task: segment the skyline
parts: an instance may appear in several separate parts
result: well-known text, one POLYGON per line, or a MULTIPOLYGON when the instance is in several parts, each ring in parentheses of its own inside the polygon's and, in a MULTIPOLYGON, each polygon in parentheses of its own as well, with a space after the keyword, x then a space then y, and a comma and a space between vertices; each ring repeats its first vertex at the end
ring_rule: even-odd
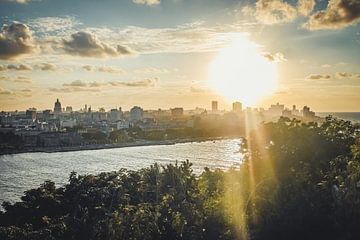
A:
POLYGON ((287 111, 297 111, 299 114, 305 107, 312 111, 311 106, 306 105, 302 106, 292 105, 288 105, 277 102, 265 107, 247 107, 242 103, 238 101, 232 102, 230 108, 222 108, 225 106, 221 106, 217 100, 213 100, 206 106, 197 106, 193 109, 185 108, 180 105, 175 106, 171 106, 165 109, 159 108, 154 107, 149 109, 144 108, 138 105, 134 105, 128 108, 124 108, 121 106, 114 106, 109 108, 99 107, 94 107, 93 105, 85 103, 80 108, 76 109, 70 104, 63 104, 58 97, 55 102, 53 102, 52 106, 42 109, 36 108, 36 106, 28 107, 24 109, 17 109, 13 111, 7 111, 7 113, 12 113, 14 112, 23 113, 27 111, 34 111, 40 113, 40 112, 49 111, 53 113, 69 113, 92 112, 110 112, 113 110, 118 110, 124 112, 130 112, 134 108, 139 108, 145 111, 171 111, 175 109, 180 109, 183 111, 195 111, 199 110, 207 112, 207 111, 220 113, 221 112, 243 112, 249 111, 254 112, 271 110, 269 109, 280 107, 287 111))
POLYGON ((213 99, 226 109, 231 109, 232 101, 239 101, 251 106, 265 107, 277 101, 287 105, 310 106, 317 112, 331 112, 360 111, 360 69, 360 32, 360 2, 355 0, 305 1, 259 0, 255 1, 207 0, 190 1, 186 0, 127 0, 121 1, 109 0, 104 3, 94 1, 16 0, 0 0, 0 97, 0 110, 6 111, 31 107, 47 109, 57 97, 75 109, 82 108, 85 102, 96 109, 103 107, 107 109, 120 105, 126 109, 136 105, 149 109, 159 108, 166 109, 179 106, 189 109, 199 106, 209 106, 213 99))

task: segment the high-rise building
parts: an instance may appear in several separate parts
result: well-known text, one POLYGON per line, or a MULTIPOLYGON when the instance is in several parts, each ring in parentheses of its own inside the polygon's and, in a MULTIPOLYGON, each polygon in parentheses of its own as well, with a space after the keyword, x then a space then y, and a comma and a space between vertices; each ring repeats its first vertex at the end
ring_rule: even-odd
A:
POLYGON ((291 114, 295 116, 299 116, 300 114, 299 110, 296 108, 296 104, 295 106, 294 104, 291 112, 291 114))
POLYGON ((216 101, 212 101, 212 111, 218 111, 218 102, 216 101))
POLYGON ((311 119, 315 117, 315 112, 311 111, 309 107, 305 106, 303 108, 302 114, 303 112, 303 117, 307 119, 311 119))
POLYGON ((238 102, 234 102, 232 105, 232 111, 237 112, 242 112, 242 103, 238 102))
POLYGON ((142 121, 143 117, 143 109, 141 107, 135 106, 130 110, 130 114, 129 118, 130 122, 135 122, 142 121))
POLYGON ((54 105, 54 113, 61 113, 62 112, 61 103, 60 104, 59 100, 58 98, 54 105))
POLYGON ((46 122, 47 121, 50 119, 51 114, 51 110, 45 110, 41 113, 43 113, 43 118, 46 122))
POLYGON ((110 112, 109 116, 110 120, 110 122, 114 123, 120 120, 121 120, 122 116, 122 112, 120 107, 119 111, 118 109, 111 109, 110 112))
POLYGON ((29 119, 35 120, 36 118, 36 114, 37 116, 36 112, 36 108, 28 108, 30 109, 26 110, 26 117, 29 119))
POLYGON ((285 110, 285 106, 282 104, 277 103, 276 105, 272 104, 268 110, 268 113, 274 116, 281 116, 284 110, 285 110))

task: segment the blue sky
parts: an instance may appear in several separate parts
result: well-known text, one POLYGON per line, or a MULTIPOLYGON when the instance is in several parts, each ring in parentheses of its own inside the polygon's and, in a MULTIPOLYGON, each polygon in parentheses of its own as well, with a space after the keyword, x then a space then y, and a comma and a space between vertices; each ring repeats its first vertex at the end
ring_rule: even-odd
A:
MULTIPOLYGON (((274 102, 282 102, 289 106, 295 104, 299 106, 309 105, 317 111, 360 111, 360 27, 360 3, 356 0, 341 1, 337 0, 295 0, 291 1, 275 0, 117 0, 91 1, 71 0, 0 0, 0 23, 2 27, 0 35, 0 110, 24 109, 35 106, 39 109, 51 108, 55 99, 60 98, 64 105, 72 105, 76 110, 85 104, 108 108, 121 105, 126 109, 136 105, 154 109, 181 106, 186 108, 203 107, 210 108, 210 100, 218 100, 221 107, 229 109, 232 101, 238 100, 253 106, 265 107, 274 102), (262 55, 277 72, 274 86, 272 90, 251 102, 239 93, 236 99, 225 92, 220 92, 209 83, 215 68, 220 77, 225 70, 213 65, 225 49, 247 49, 256 43, 256 52, 242 54, 241 50, 221 59, 226 62, 245 62, 256 54, 262 55), (242 48, 234 46, 243 44, 242 48)), ((254 74, 243 75, 237 72, 239 78, 217 79, 217 83, 246 89, 253 83, 261 89, 267 82, 265 69, 255 68, 254 74)))

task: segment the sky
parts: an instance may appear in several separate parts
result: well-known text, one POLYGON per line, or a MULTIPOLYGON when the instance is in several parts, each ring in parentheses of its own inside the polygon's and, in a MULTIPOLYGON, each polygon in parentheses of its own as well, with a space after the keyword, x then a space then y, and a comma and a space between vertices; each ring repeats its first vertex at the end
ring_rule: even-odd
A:
POLYGON ((24 110, 32 106, 40 110, 52 108, 58 97, 63 106, 72 106, 76 111, 86 104, 94 109, 102 107, 106 109, 121 107, 126 110, 135 105, 148 109, 182 107, 189 109, 197 107, 211 108, 211 100, 218 100, 220 109, 230 109, 232 101, 241 101, 247 106, 268 108, 271 103, 280 102, 290 107, 294 104, 301 108, 306 104, 316 111, 360 111, 360 0, 151 0, 0 0, 0 111, 24 110))

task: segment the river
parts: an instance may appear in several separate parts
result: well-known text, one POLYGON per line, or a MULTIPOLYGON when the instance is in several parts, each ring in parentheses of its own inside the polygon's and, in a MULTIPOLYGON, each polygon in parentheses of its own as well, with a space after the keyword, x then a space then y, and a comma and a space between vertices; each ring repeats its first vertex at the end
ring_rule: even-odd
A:
POLYGON ((80 174, 93 174, 108 171, 114 171, 124 168, 135 170, 147 167, 156 162, 160 164, 174 163, 188 160, 193 163, 193 168, 196 173, 200 173, 205 167, 213 168, 227 169, 233 166, 238 168, 244 156, 239 152, 240 139, 213 141, 181 143, 173 145, 166 145, 144 146, 83 151, 69 152, 43 153, 26 153, 0 156, 0 203, 7 201, 13 202, 18 201, 26 190, 37 187, 46 180, 50 180, 55 182, 59 186, 66 184, 70 173, 74 171, 80 174))

